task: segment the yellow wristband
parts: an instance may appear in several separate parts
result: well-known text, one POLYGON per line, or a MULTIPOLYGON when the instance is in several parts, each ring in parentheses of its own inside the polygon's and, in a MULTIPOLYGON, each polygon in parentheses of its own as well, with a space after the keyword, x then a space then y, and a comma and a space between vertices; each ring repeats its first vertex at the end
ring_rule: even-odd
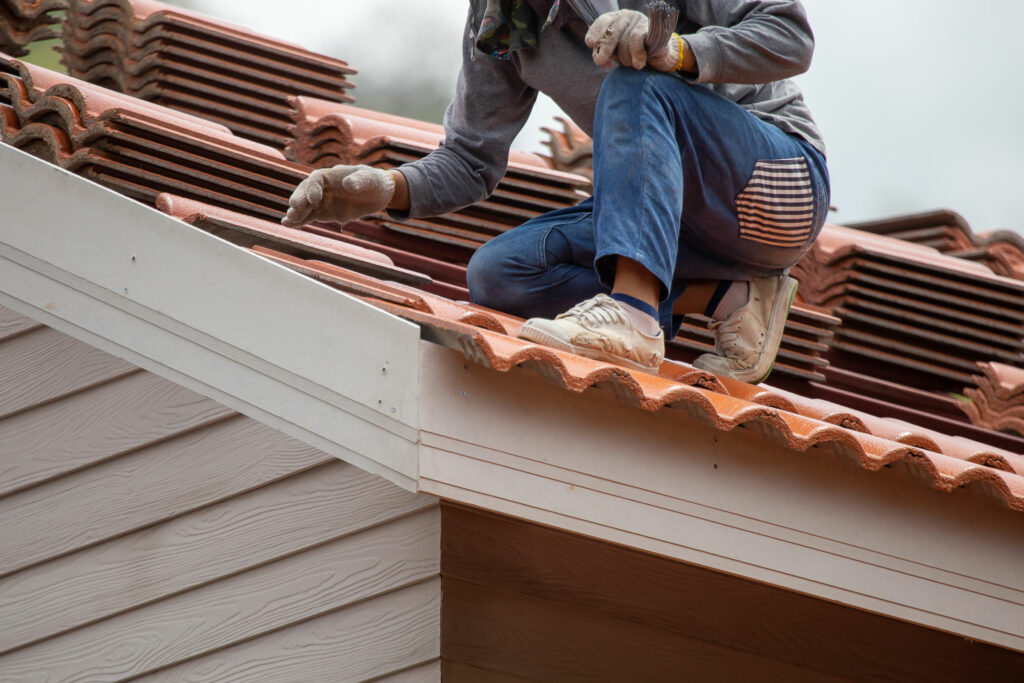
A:
POLYGON ((671 71, 678 71, 682 69, 687 48, 686 44, 678 34, 674 33, 672 34, 679 44, 679 57, 677 62, 671 71))

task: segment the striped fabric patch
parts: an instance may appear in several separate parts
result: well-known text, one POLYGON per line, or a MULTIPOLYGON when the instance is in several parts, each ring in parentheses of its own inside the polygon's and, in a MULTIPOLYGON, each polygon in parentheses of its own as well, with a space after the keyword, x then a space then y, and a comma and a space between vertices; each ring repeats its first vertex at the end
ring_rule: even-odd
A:
POLYGON ((756 163, 751 179, 736 199, 740 237, 773 246, 784 247, 802 246, 808 239, 814 227, 814 199, 812 183, 805 157, 787 159, 763 160, 756 163))

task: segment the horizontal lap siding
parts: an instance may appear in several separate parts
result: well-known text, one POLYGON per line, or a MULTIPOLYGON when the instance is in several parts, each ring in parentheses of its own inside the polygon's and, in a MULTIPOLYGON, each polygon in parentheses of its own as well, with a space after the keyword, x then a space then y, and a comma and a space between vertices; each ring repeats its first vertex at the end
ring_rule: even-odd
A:
POLYGON ((409 493, 192 392, 0 307, 0 520, 0 681, 122 680, 139 677, 163 680, 362 680, 426 681, 439 679, 440 580, 439 575, 440 519, 435 499, 409 493))

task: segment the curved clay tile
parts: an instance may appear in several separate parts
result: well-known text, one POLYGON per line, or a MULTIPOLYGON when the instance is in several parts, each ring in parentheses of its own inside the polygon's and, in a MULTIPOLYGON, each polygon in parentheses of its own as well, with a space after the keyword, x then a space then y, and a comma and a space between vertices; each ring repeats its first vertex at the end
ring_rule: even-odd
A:
POLYGON ((963 392, 971 401, 961 404, 962 408, 973 424, 990 430, 1013 432, 1024 435, 1024 370, 999 363, 982 363, 981 367, 983 375, 974 377, 976 388, 968 388, 963 392))

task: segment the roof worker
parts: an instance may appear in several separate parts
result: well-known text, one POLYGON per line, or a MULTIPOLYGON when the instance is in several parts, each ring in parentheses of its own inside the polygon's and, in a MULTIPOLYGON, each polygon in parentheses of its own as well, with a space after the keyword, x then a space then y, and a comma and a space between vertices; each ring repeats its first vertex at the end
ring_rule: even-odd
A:
POLYGON ((830 191, 823 141, 797 86, 788 79, 809 68, 814 39, 800 0, 671 0, 680 11, 678 25, 663 51, 643 49, 650 28, 642 0, 621 0, 619 9, 599 16, 588 29, 570 5, 581 0, 471 0, 456 94, 444 117, 445 143, 424 158, 388 172, 364 166, 340 166, 315 172, 294 191, 285 225, 300 225, 310 220, 348 221, 386 208, 396 217, 437 215, 486 199, 504 174, 511 143, 526 121, 539 91, 548 94, 594 141, 594 196, 574 207, 545 214, 489 241, 473 255, 467 272, 472 301, 527 318, 518 335, 530 341, 654 373, 664 359, 665 335, 674 335, 687 312, 711 316, 716 352, 699 356, 696 367, 747 382, 761 382, 772 368, 797 284, 786 272, 810 247, 826 219, 830 191))

